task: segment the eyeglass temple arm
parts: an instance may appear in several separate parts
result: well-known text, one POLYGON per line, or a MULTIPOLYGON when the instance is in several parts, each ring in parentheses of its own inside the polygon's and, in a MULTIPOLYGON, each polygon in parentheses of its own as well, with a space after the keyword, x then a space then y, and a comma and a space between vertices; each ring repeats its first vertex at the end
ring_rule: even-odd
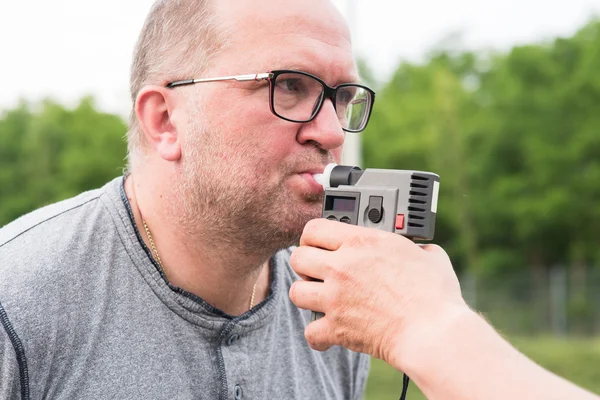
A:
POLYGON ((192 79, 176 81, 170 83, 165 86, 168 88, 172 88, 172 87, 188 85, 204 82, 211 82, 228 80, 245 81, 249 81, 253 80, 257 81, 270 78, 274 75, 271 73, 262 73, 258 74, 250 74, 231 76, 222 77, 214 78, 204 78, 192 79))

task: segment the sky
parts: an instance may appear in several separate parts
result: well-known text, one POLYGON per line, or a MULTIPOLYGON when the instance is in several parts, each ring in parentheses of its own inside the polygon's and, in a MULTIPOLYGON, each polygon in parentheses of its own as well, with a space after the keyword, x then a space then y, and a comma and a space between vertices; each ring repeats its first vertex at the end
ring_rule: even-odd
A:
MULTIPOLYGON (((0 0, 0 110, 13 107, 21 97, 34 102, 48 96, 68 106, 75 105, 82 96, 94 95, 101 110, 127 115, 130 108, 128 83, 132 49, 152 0, 104 0, 100 1, 74 0, 22 0, 16 1, 0 0)), ((460 47, 470 49, 490 49, 505 50, 517 44, 547 41, 557 36, 570 36, 594 16, 600 16, 600 0, 430 0, 414 1, 390 0, 333 0, 351 23, 356 54, 367 59, 371 68, 381 80, 385 80, 402 60, 418 62, 449 35, 460 34, 460 47)))

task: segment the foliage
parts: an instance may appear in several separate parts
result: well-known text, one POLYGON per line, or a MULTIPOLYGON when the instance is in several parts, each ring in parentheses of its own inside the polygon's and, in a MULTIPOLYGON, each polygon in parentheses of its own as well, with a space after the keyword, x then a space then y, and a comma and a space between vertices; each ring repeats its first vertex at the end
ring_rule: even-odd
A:
POLYGON ((43 101, 38 107, 22 102, 16 109, 5 112, 0 121, 0 226, 38 207, 73 196, 83 191, 99 187, 112 178, 122 173, 126 149, 123 137, 127 127, 119 117, 97 111, 91 98, 84 98, 75 109, 69 110, 50 100, 43 101))
POLYGON ((424 65, 402 63, 390 81, 378 91, 373 116, 363 138, 365 167, 422 169, 439 173, 441 178, 436 240, 448 250, 457 269, 466 269, 479 274, 490 274, 531 265, 533 271, 559 264, 580 267, 600 263, 598 244, 600 233, 600 74, 600 21, 591 21, 571 38, 559 38, 550 43, 516 47, 507 54, 492 54, 449 51, 435 51, 424 65))

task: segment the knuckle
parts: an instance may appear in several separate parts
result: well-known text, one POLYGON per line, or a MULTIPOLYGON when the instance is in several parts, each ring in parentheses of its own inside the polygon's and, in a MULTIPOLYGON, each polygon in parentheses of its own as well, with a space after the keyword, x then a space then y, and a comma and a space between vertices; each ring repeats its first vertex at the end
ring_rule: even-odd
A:
POLYGON ((338 267, 336 262, 331 262, 334 260, 323 260, 323 268, 326 274, 329 275, 335 275, 336 271, 338 267))
POLYGON ((321 292, 321 297, 320 301, 323 308, 327 313, 328 315, 332 315, 334 320, 338 314, 340 305, 339 298, 339 290, 337 285, 330 285, 329 289, 321 292))
POLYGON ((330 275, 338 285, 342 282, 346 282, 350 278, 356 273, 357 263, 360 263, 364 257, 363 256, 360 251, 347 251, 349 252, 342 257, 336 258, 335 263, 332 263, 329 267, 329 271, 328 271, 330 275))
POLYGON ((315 233, 319 228, 321 221, 318 219, 312 219, 307 222, 304 227, 302 236, 309 237, 313 237, 315 233))
POLYGON ((372 231, 361 230, 350 236, 346 240, 347 244, 351 247, 366 247, 374 245, 383 239, 382 232, 376 230, 372 231))
POLYGON ((347 344, 348 342, 348 331, 344 325, 339 324, 336 328, 334 333, 335 339, 336 337, 336 342, 341 343, 347 344))
POLYGON ((356 234, 354 235, 348 236, 345 241, 346 244, 351 247, 361 247, 365 244, 364 237, 361 235, 356 234))
POLYGON ((336 257, 327 257, 321 258, 318 262, 318 267, 320 271, 324 276, 325 280, 329 280, 335 277, 338 266, 337 267, 338 262, 336 257))
POLYGON ((352 268, 350 267, 346 267, 348 268, 341 268, 337 269, 335 275, 338 282, 342 282, 344 284, 350 283, 353 281, 354 277, 354 272, 352 268))

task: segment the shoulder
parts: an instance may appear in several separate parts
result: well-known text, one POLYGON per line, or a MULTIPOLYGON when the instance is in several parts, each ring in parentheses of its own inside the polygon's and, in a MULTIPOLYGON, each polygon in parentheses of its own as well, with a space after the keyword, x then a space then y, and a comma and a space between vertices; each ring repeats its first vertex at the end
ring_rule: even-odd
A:
POLYGON ((108 200, 104 199, 108 185, 116 185, 116 179, 103 188, 83 193, 75 197, 39 209, 21 217, 0 229, 0 303, 8 315, 17 326, 20 321, 33 327, 37 324, 44 324, 48 317, 65 311, 65 304, 71 304, 85 292, 93 282, 86 283, 92 269, 97 268, 98 255, 102 247, 110 248, 115 236, 115 229, 111 214, 107 208, 108 200))
POLYGON ((75 217, 88 205, 94 206, 103 192, 101 188, 96 190, 85 192, 75 197, 65 200, 40 208, 18 218, 0 229, 0 254, 7 251, 13 247, 35 240, 38 237, 50 233, 54 228, 59 227, 75 217))
POLYGON ((106 218, 106 210, 100 199, 103 194, 102 188, 83 193, 75 197, 36 210, 19 218, 0 229, 0 275, 7 278, 1 281, 5 282, 11 278, 25 277, 33 272, 37 275, 52 267, 58 262, 64 262, 63 257, 73 256, 73 250, 81 246, 82 242, 91 234, 89 227, 97 224, 106 218))

